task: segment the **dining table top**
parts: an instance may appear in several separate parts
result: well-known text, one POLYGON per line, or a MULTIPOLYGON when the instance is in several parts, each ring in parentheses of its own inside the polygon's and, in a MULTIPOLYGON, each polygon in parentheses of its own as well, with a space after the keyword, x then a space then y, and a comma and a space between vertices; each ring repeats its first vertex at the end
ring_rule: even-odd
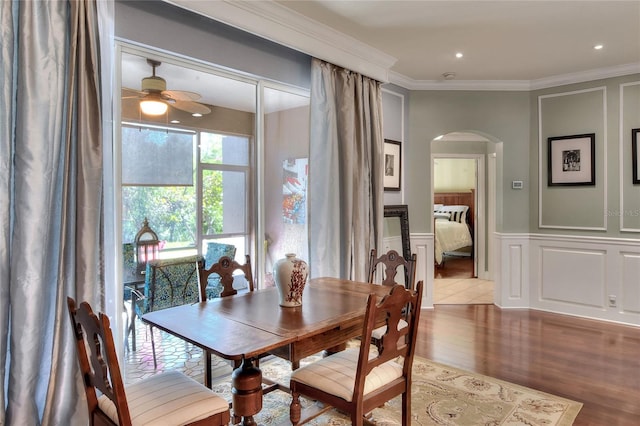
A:
POLYGON ((283 346, 320 339, 325 335, 359 327, 363 323, 368 295, 373 293, 382 298, 390 289, 382 285, 325 277, 310 279, 305 287, 301 307, 280 307, 277 288, 267 288, 239 294, 229 297, 213 299, 198 303, 183 305, 145 314, 142 318, 146 323, 170 333, 226 359, 235 360, 258 357, 283 346))

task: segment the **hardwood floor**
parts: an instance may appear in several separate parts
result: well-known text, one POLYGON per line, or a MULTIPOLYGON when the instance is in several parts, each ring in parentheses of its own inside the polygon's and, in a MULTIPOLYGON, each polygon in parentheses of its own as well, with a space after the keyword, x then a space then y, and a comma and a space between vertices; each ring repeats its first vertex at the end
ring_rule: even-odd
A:
POLYGON ((584 404, 574 424, 600 426, 640 424, 640 328, 531 310, 515 309, 502 310, 493 305, 441 305, 422 313, 416 354, 432 360, 578 401, 584 404))
POLYGON ((441 278, 473 278, 473 258, 469 257, 460 257, 444 255, 443 260, 444 258, 443 266, 436 266, 435 271, 434 278, 438 279, 441 278))
POLYGON ((494 283, 490 281, 474 278, 473 267, 473 257, 467 257, 444 255, 443 259, 445 260, 443 265, 435 268, 433 288, 433 300, 434 304, 472 304, 493 303, 494 299, 494 283))
MULTIPOLYGON (((517 309, 500 309, 493 304, 478 305, 440 305, 422 311, 416 354, 435 361, 574 400, 584 404, 574 424, 578 426, 634 426, 640 424, 640 328, 531 310, 517 309)), ((202 351, 179 339, 156 330, 156 351, 161 369, 181 369, 198 381, 203 381, 202 351)), ((139 341, 137 352, 127 352, 125 358, 125 379, 130 382, 155 374, 148 330, 141 321, 137 321, 139 341)), ((222 359, 215 366, 218 375, 230 375, 231 365, 222 359)))

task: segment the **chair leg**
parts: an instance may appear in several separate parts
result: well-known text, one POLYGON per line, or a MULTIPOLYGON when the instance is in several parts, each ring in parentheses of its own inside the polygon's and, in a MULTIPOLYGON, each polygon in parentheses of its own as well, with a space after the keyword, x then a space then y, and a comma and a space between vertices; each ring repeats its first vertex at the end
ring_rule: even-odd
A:
POLYGON ((352 425, 359 426, 363 426, 364 422, 364 414, 360 408, 360 410, 356 409, 353 409, 353 411, 351 415, 351 421, 352 425))
POLYGON ((212 373, 211 362, 212 360, 210 351, 204 350, 205 356, 205 376, 204 380, 206 388, 211 388, 212 386, 212 373))
POLYGON ((410 391, 405 391, 402 395, 402 425, 405 426, 411 425, 411 396, 410 391))
POLYGON ((126 352, 130 352, 128 337, 130 333, 131 328, 130 327, 130 319, 129 312, 126 306, 126 301, 123 305, 124 309, 124 312, 126 316, 125 324, 124 343, 124 347, 126 352))
POLYGON ((155 344, 153 334, 153 327, 151 326, 149 326, 149 330, 151 339, 152 349, 154 364, 154 369, 157 368, 157 361, 156 357, 155 344))

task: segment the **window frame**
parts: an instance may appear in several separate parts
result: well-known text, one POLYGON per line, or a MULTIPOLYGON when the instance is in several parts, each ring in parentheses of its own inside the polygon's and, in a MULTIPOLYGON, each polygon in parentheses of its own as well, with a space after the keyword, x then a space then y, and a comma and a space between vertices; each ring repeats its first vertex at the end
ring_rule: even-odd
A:
MULTIPOLYGON (((251 224, 255 222, 255 216, 253 213, 254 186, 255 168, 255 137, 248 135, 239 135, 218 131, 204 130, 200 129, 197 134, 197 150, 196 173, 197 187, 196 242, 199 253, 204 254, 204 242, 221 239, 240 237, 244 238, 245 243, 245 247, 251 254, 253 251, 252 237, 253 233, 251 224), (244 232, 238 233, 205 234, 203 230, 203 206, 204 202, 203 195, 203 175, 205 171, 227 171, 244 173, 246 182, 244 203, 246 207, 244 228, 244 232), (202 133, 210 133, 218 135, 224 135, 242 137, 247 139, 249 157, 246 166, 219 163, 203 163, 201 157, 201 141, 202 133)), ((242 256, 246 253, 237 253, 242 256)))

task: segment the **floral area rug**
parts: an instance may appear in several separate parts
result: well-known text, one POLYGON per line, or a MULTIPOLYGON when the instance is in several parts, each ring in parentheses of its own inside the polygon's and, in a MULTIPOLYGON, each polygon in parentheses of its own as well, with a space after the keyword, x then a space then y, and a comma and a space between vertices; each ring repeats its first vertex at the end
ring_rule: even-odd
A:
MULTIPOLYGON (((503 381, 454 368, 415 356, 413 370, 412 401, 412 425, 481 425, 492 426, 503 425, 558 426, 571 425, 582 407, 580 403, 503 381)), ((263 409, 254 419, 261 425, 291 424, 288 420, 290 395, 280 390, 264 395, 263 409)), ((397 397, 381 407, 373 411, 368 419, 369 425, 401 425, 401 398, 397 397)), ((261 361, 263 376, 287 385, 291 365, 286 361, 275 358, 261 361)), ((352 424, 347 416, 332 409, 309 423, 311 425, 347 425, 352 424)), ((221 381, 214 385, 214 390, 231 400, 231 389, 228 381, 221 381)), ((303 360, 301 365, 314 361, 314 356, 303 360)), ((302 401, 304 405, 313 401, 302 401)))

